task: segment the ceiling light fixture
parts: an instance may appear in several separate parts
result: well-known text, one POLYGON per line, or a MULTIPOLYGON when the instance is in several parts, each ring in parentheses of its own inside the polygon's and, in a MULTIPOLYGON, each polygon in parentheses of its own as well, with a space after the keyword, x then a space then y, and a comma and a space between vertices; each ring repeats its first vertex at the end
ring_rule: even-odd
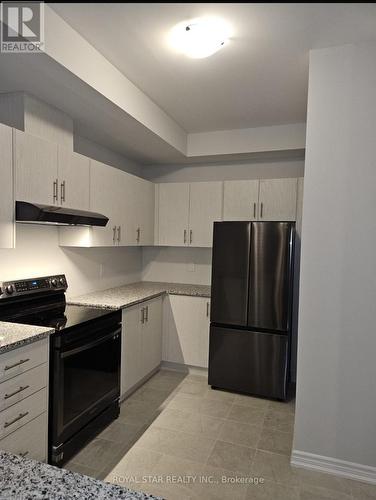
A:
POLYGON ((215 18, 199 18, 188 21, 181 22, 172 28, 169 38, 170 44, 175 50, 192 58, 205 58, 215 53, 223 47, 228 41, 231 34, 230 25, 221 19, 215 18))

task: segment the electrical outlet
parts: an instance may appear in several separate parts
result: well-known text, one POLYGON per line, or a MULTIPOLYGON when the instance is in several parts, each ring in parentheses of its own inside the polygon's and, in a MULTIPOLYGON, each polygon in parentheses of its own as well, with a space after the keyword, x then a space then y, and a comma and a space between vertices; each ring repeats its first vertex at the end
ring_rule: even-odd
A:
POLYGON ((103 265, 101 262, 99 269, 99 278, 102 279, 103 277, 103 265))
POLYGON ((187 268, 188 271, 191 272, 195 272, 195 263, 188 263, 187 268))

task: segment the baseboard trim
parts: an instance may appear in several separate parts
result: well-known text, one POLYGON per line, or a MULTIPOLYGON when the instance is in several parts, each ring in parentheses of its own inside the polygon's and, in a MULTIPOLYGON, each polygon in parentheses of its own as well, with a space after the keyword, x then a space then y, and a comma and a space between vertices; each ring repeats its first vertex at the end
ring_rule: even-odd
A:
POLYGON ((350 479, 376 484, 376 467, 373 467, 329 457, 322 456, 293 449, 291 457, 291 464, 294 466, 326 473, 350 479))

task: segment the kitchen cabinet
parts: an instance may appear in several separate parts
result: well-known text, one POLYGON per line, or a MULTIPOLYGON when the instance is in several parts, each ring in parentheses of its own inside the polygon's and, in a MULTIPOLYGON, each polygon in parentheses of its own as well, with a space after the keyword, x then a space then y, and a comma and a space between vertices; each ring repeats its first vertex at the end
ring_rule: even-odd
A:
POLYGON ((159 245, 180 246, 186 246, 188 241, 189 211, 189 197, 190 187, 189 183, 164 183, 159 185, 158 221, 159 245))
POLYGON ((233 180, 224 182, 224 199, 223 218, 227 221, 248 221, 257 220, 258 214, 259 182, 259 180, 233 180))
POLYGON ((0 124, 0 149, 1 153, 0 168, 0 183, 1 187, 0 208, 0 248, 14 248, 14 209, 13 186, 13 172, 12 149, 12 128, 5 125, 0 124))
POLYGON ((223 182, 196 182, 190 184, 189 228, 189 245, 195 247, 211 247, 213 234, 213 222, 222 220, 223 182))
POLYGON ((297 178, 288 178, 286 179, 276 179, 260 180, 259 197, 259 220, 272 221, 276 220, 291 221, 296 221, 297 178))
POLYGON ((276 221, 296 221, 297 189, 297 178, 286 178, 284 179, 268 179, 241 181, 224 181, 224 220, 243 220, 276 221))
POLYGON ((142 380, 160 365, 162 356, 162 298, 158 297, 123 310, 122 348, 121 385, 121 396, 123 397, 142 380))
POLYGON ((212 232, 213 222, 222 218, 223 182, 198 182, 196 183, 168 183, 158 184, 158 244, 172 246, 212 247, 212 232))
POLYGON ((49 343, 47 338, 28 345, 26 345, 0 355, 0 449, 16 454, 43 461, 47 461, 48 411, 48 361, 49 343))
POLYGON ((124 218, 123 201, 124 178, 121 171, 97 161, 91 159, 90 172, 90 210, 107 216, 110 219, 105 227, 97 227, 89 228, 92 234, 88 246, 120 246, 124 228, 123 222, 124 218))
POLYGON ((58 204, 58 162, 57 145, 18 130, 14 129, 14 151, 15 173, 15 200, 50 205, 58 204))
POLYGON ((17 201, 25 201, 49 205, 65 206, 71 208, 89 210, 89 199, 90 159, 52 143, 18 130, 14 129, 15 192, 17 201))
POLYGON ((90 207, 89 205, 90 199, 89 193, 90 183, 90 162, 89 158, 59 146, 58 151, 58 202, 63 206, 88 211, 90 207))
POLYGON ((164 316, 163 320, 164 330, 163 328, 164 341, 163 360, 169 362, 207 368, 208 364, 209 340, 209 331, 210 299, 201 297, 196 297, 176 295, 170 295, 165 299, 164 316))
POLYGON ((129 246, 154 245, 154 218, 155 196, 154 184, 151 182, 130 174, 123 173, 124 179, 124 190, 123 194, 125 235, 124 244, 129 246))

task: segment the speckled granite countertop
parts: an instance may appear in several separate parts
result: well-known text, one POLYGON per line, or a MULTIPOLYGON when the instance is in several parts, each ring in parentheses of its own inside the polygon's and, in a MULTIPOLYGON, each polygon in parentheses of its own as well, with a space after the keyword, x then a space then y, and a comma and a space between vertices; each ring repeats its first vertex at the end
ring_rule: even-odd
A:
POLYGON ((113 485, 93 478, 45 464, 34 460, 24 458, 0 451, 0 499, 5 500, 15 499, 62 500, 72 499, 87 500, 110 500, 118 499, 139 500, 154 499, 158 497, 132 491, 117 485, 113 485))
POLYGON ((98 307, 112 309, 121 309, 167 293, 169 294, 180 295, 206 297, 210 297, 210 286, 157 282, 138 282, 123 286, 102 291, 94 292, 77 297, 67 299, 68 304, 98 307))
POLYGON ((55 330, 50 328, 27 325, 5 322, 0 322, 0 354, 17 348, 22 346, 22 345, 37 341, 55 332, 55 330))

